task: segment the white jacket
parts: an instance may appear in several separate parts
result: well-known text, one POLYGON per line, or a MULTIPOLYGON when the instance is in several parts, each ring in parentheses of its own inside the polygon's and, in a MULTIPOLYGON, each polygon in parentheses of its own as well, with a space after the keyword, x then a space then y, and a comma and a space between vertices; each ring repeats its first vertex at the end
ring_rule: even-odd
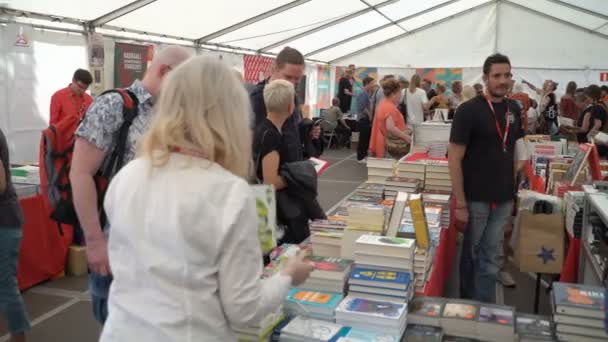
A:
POLYGON ((109 297, 109 316, 102 333, 101 341, 163 341, 237 341, 230 328, 230 324, 241 326, 258 322, 268 313, 277 309, 289 291, 291 278, 287 276, 277 276, 263 281, 259 279, 262 272, 262 257, 257 235, 257 218, 254 194, 246 182, 210 161, 173 153, 167 165, 159 168, 152 168, 149 160, 140 158, 127 164, 112 181, 105 199, 105 208, 112 227, 109 240, 109 256, 114 278, 109 297))

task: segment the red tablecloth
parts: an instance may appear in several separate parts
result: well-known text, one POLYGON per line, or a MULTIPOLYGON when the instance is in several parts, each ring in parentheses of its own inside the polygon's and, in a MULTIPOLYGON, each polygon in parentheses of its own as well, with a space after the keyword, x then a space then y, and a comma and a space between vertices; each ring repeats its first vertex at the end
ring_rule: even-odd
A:
MULTIPOLYGON (((435 252, 432 268, 432 272, 427 282, 423 293, 416 293, 419 295, 439 297, 443 296, 445 284, 450 275, 451 271, 452 262, 456 255, 457 251, 457 241, 458 233, 452 216, 448 229, 442 229, 440 235, 440 242, 435 252)), ((441 160, 446 161, 446 158, 429 158, 426 153, 417 153, 406 157, 405 161, 411 162, 425 159, 432 160, 441 160)), ((451 202, 451 212, 455 212, 455 201, 451 202)))
POLYGON ((49 219, 48 212, 43 201, 42 195, 37 195, 20 199, 20 204, 24 214, 25 221, 23 227, 23 237, 21 242, 17 276, 20 289, 26 289, 46 280, 54 278, 62 274, 65 268, 65 264, 68 248, 72 240, 73 234, 71 228, 67 227, 63 228, 63 236, 60 232, 59 228, 56 223, 49 219))
POLYGON ((568 233, 569 245, 563 267, 560 277, 560 282, 571 283, 578 283, 578 275, 579 261, 581 250, 581 239, 576 238, 568 233))

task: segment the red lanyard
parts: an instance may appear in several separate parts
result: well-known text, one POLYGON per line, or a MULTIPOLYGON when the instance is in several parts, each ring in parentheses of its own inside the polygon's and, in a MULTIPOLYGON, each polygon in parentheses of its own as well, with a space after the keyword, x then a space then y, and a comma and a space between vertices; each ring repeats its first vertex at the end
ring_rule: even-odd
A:
POLYGON ((206 158, 205 154, 200 151, 192 149, 176 146, 169 146, 169 149, 171 152, 178 153, 190 156, 197 158, 206 159, 206 158))
MULTIPOLYGON (((511 114, 509 110, 508 103, 506 103, 507 107, 507 110, 505 114, 505 121, 506 121, 504 134, 500 127, 498 119, 494 108, 490 98, 486 96, 486 99, 494 117, 495 121, 496 128, 499 138, 502 142, 503 152, 507 153, 507 138, 509 133, 510 125, 510 116, 511 114)), ((505 98, 504 101, 508 101, 505 98)))

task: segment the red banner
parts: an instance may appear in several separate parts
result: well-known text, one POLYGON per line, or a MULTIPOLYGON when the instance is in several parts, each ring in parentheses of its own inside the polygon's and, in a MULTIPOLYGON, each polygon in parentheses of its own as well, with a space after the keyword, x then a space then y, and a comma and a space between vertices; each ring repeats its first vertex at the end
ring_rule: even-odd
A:
POLYGON ((600 82, 608 82, 608 72, 601 72, 600 75, 600 82))
POLYGON ((244 76, 245 82, 253 83, 257 83, 267 78, 271 75, 274 59, 269 57, 250 55, 244 55, 244 76))
POLYGON ((153 45, 139 45, 123 43, 115 43, 115 50, 114 81, 114 87, 118 87, 122 88, 130 86, 135 79, 142 79, 147 69, 148 63, 152 58, 153 52, 153 45))

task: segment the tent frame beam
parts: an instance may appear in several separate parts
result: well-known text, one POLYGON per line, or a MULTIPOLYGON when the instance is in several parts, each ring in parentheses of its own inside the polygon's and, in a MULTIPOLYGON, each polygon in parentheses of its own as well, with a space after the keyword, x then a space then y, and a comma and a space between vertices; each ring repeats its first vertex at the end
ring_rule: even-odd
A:
MULTIPOLYGON (((393 26, 393 23, 388 23, 373 29, 360 33, 356 35, 331 44, 305 54, 305 57, 314 55, 351 41, 376 32, 387 28, 393 26)), ((411 14, 394 22, 398 24, 403 22, 409 20, 449 5, 458 2, 462 0, 451 0, 440 4, 426 9, 422 11, 411 14)))
POLYGON ((394 25, 400 28, 405 32, 406 32, 409 31, 402 27, 396 22, 388 16, 369 3, 365 0, 360 0, 360 1, 383 17, 388 21, 394 25))
POLYGON ((461 11, 441 19, 422 26, 408 32, 388 39, 355 51, 345 55, 333 59, 328 63, 333 64, 338 61, 344 59, 360 54, 364 51, 378 47, 403 38, 426 30, 434 26, 438 25, 442 23, 470 13, 482 8, 492 5, 496 4, 499 0, 492 0, 461 11))
POLYGON ((608 35, 595 31, 592 29, 586 28, 577 24, 561 19, 549 14, 541 12, 523 5, 521 5, 510 0, 497 0, 507 4, 523 10, 528 12, 551 20, 571 27, 600 37, 608 40, 608 35))
POLYGON ((586 14, 600 18, 604 20, 608 21, 608 15, 603 14, 592 10, 575 5, 561 0, 547 0, 547 1, 566 7, 576 11, 582 12, 586 14))
POLYGON ((275 15, 286 11, 311 1, 312 0, 296 0, 291 2, 263 13, 240 22, 207 35, 195 40, 196 44, 208 44, 209 41, 227 34, 258 22, 275 15))
POLYGON ((93 20, 88 23, 90 29, 102 26, 112 21, 130 13, 146 6, 158 0, 136 0, 116 9, 111 11, 93 20))
POLYGON ((380 8, 396 2, 400 0, 388 0, 371 7, 367 7, 355 12, 340 18, 331 21, 306 31, 297 34, 289 37, 282 40, 259 49, 259 52, 265 52, 281 46, 286 44, 290 42, 304 37, 328 28, 349 20, 353 19, 364 14, 374 11, 374 8, 380 8))

